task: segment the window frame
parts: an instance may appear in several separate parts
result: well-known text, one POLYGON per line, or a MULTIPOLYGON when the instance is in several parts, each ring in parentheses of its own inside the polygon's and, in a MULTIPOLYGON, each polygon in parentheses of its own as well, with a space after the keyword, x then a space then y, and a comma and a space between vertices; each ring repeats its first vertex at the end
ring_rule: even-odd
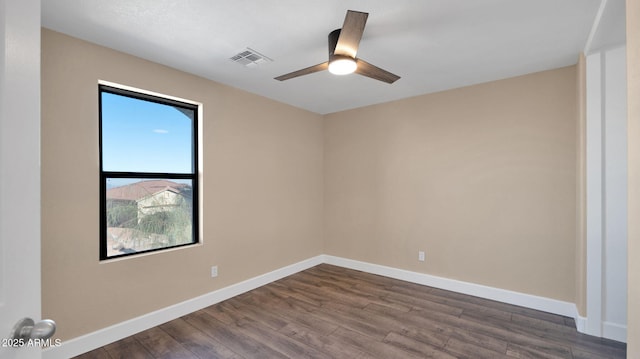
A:
POLYGON ((99 207, 100 221, 99 260, 103 261, 123 258, 170 250, 200 244, 200 196, 199 175, 200 171, 199 148, 199 130, 201 110, 201 104, 147 91, 100 81, 98 85, 98 111, 99 151, 99 177, 100 199, 99 207), (102 93, 108 93, 154 103, 187 109, 195 112, 192 125, 192 158, 192 169, 191 173, 106 171, 103 169, 102 98, 102 93), (192 242, 130 253, 108 256, 107 245, 107 182, 108 178, 134 178, 144 180, 164 179, 191 180, 192 206, 192 242))

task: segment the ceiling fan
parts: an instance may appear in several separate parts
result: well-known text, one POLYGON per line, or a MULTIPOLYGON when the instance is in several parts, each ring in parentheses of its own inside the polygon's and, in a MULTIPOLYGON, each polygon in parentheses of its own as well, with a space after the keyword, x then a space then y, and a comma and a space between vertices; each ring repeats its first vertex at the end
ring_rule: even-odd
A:
POLYGON ((360 40, 363 34, 366 21, 368 17, 368 13, 348 10, 342 28, 331 32, 328 36, 329 61, 325 62, 286 74, 276 77, 276 80, 282 81, 328 69, 331 73, 339 75, 349 74, 354 72, 361 75, 391 84, 401 77, 373 65, 363 60, 356 57, 360 40))

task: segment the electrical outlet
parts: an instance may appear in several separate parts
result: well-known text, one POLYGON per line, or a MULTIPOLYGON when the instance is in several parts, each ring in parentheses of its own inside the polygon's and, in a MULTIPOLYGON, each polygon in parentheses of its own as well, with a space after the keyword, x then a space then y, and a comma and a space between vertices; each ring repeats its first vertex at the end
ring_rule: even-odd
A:
POLYGON ((421 261, 425 261, 425 252, 423 251, 419 251, 418 256, 418 260, 421 261))
POLYGON ((211 269, 211 277, 217 277, 218 275, 218 267, 216 266, 212 266, 211 269))

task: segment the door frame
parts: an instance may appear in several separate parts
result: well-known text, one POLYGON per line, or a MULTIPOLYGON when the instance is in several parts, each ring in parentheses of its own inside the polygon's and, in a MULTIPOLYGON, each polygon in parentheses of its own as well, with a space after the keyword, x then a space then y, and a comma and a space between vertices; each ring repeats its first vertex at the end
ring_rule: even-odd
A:
POLYGON ((41 278, 40 243, 41 239, 40 204, 40 103, 41 0, 0 0, 0 175, 0 331, 3 342, 0 346, 0 358, 38 359, 42 355, 39 347, 11 348, 7 337, 15 323, 24 317, 41 320, 41 278))

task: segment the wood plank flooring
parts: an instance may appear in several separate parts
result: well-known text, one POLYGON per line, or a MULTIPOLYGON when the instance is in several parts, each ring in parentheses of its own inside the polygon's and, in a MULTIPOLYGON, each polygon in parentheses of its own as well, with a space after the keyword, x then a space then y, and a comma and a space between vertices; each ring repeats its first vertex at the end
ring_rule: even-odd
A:
POLYGON ((581 359, 626 358, 626 344, 577 333, 573 319, 352 270, 322 264, 225 301, 79 356, 80 359, 105 358, 357 358, 571 358, 581 359))

